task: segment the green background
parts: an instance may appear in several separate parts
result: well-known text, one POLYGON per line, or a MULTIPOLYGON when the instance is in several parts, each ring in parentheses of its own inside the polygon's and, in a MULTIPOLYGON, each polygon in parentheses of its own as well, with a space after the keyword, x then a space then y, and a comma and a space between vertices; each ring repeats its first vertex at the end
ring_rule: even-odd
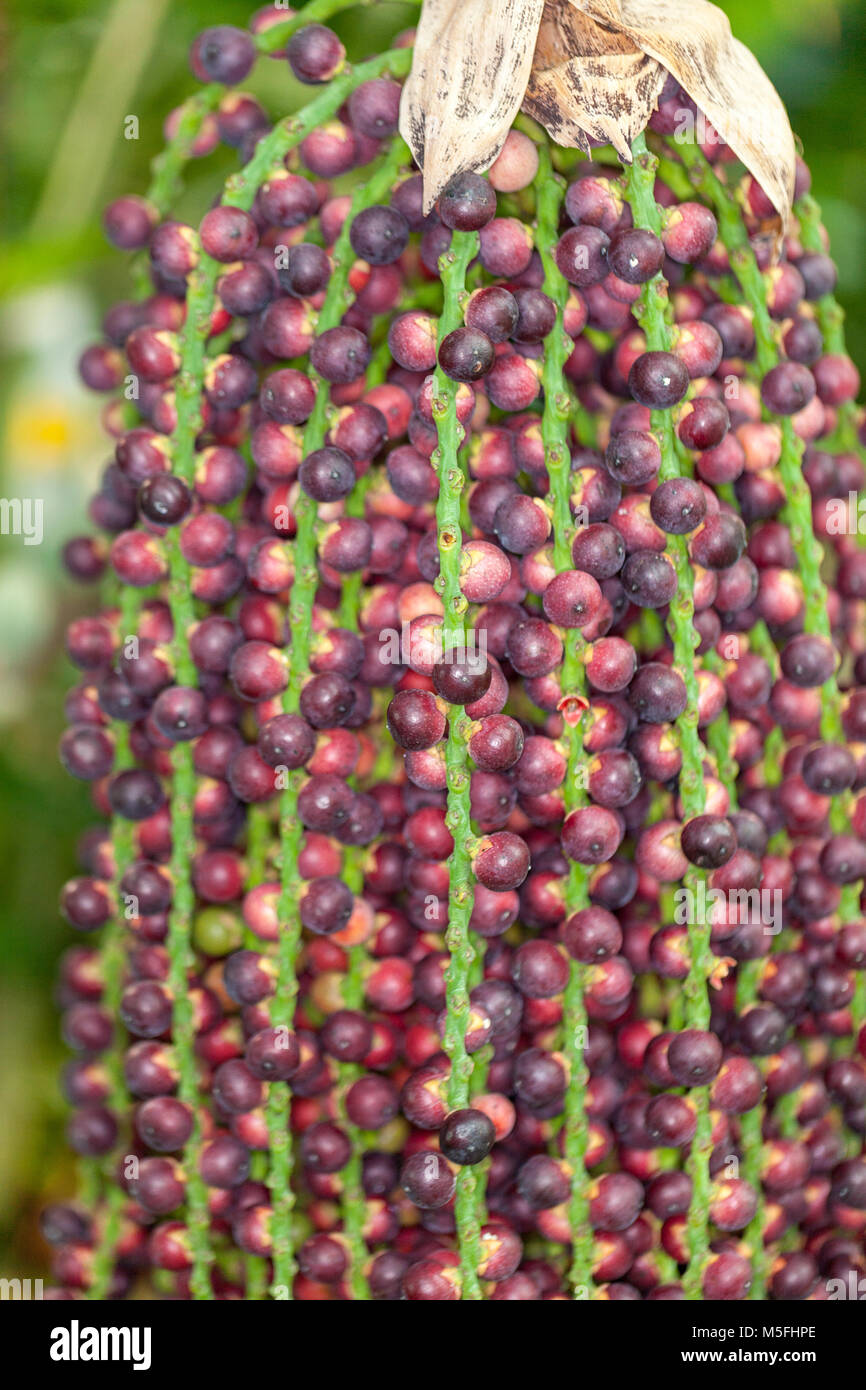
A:
MULTIPOLYGON (((87 493, 110 449, 99 428, 99 400, 78 388, 74 364, 109 302, 126 294, 126 260, 107 247, 99 231, 100 208, 113 196, 146 187, 149 161, 161 149, 163 116, 196 87, 185 62, 189 44, 200 28, 216 23, 246 24, 251 8, 237 1, 118 0, 102 4, 77 0, 15 0, 3 10, 2 144, 6 152, 3 230, 0 242, 0 441, 0 495, 45 498, 45 539, 37 548, 0 535, 0 1140, 0 1276, 44 1272, 45 1253, 34 1220, 44 1192, 68 1193, 73 1177, 63 1143, 63 1110, 57 1080, 63 1057, 52 993, 59 953, 73 938, 55 912, 59 887, 75 870, 75 839, 92 820, 87 789, 63 776, 56 762, 64 690, 74 678, 61 654, 63 623, 94 600, 64 578, 57 559, 64 539, 83 528, 87 493), (137 139, 123 138, 131 116, 137 118, 137 139)), ((832 239, 852 356, 866 362, 866 66, 866 7, 858 0, 726 0, 734 34, 751 47, 777 86, 800 136, 832 239)), ((337 24, 352 58, 368 56, 414 19, 412 6, 383 3, 344 16, 337 24)), ((247 84, 275 116, 297 104, 300 92, 282 61, 262 61, 247 84)), ((215 192, 215 175, 229 170, 234 156, 227 150, 201 169, 193 165, 179 213, 195 222, 215 192)))

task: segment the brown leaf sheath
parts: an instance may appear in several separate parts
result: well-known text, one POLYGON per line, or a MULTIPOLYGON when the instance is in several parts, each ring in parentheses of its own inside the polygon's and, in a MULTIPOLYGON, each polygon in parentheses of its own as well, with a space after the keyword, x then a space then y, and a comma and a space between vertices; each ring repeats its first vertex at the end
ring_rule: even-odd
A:
POLYGON ((631 161, 630 144, 645 127, 656 105, 667 74, 653 58, 646 56, 628 36, 603 27, 575 7, 546 0, 523 110, 546 128, 557 144, 589 149, 589 138, 611 143, 624 161, 631 161))
POLYGON ((784 230, 790 216, 793 201, 796 153, 793 136, 785 108, 768 77, 750 51, 732 36, 727 15, 707 0, 654 0, 651 6, 643 0, 567 0, 577 10, 631 38, 643 52, 663 64, 685 90, 764 189, 781 216, 784 230))

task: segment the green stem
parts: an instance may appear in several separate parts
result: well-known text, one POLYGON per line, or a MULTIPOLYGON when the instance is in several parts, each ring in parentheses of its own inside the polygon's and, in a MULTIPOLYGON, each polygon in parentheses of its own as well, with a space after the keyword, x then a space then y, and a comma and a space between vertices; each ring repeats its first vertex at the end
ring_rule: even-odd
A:
POLYGON ((251 803, 247 809, 247 885, 250 889, 260 884, 267 879, 267 863, 270 847, 271 820, 267 803, 251 803))
MULTIPOLYGON (((278 910, 281 927, 278 951, 278 973, 272 1015, 276 1024, 291 1026, 298 989, 295 962, 302 935, 298 907, 302 886, 296 865, 302 837, 297 813, 297 800, 304 774, 292 773, 281 798, 280 827, 281 859, 281 887, 278 910)), ((296 535, 291 547, 295 576, 290 590, 289 623, 292 639, 289 657, 289 682, 282 701, 286 713, 298 712, 301 690, 309 672, 309 656, 312 631, 311 616, 318 579, 316 539, 317 512, 314 502, 302 491, 295 506, 296 535)), ((295 1266, 290 1223, 294 1200, 291 1184, 292 1154, 287 1132, 288 1087, 271 1085, 266 1113, 272 1152, 270 1181, 273 1209, 274 1287, 291 1289, 295 1266)), ((348 275, 354 260, 348 236, 354 211, 388 193, 406 156, 406 146, 398 139, 377 172, 357 193, 334 250, 333 268, 317 325, 319 334, 338 324, 349 300, 348 275)), ((322 446, 328 426, 329 386, 313 372, 317 387, 315 406, 304 430, 304 455, 322 446)))
MULTIPOLYGON (((247 872, 246 885, 248 890, 265 881, 267 874, 267 859, 270 842, 271 826, 267 803, 251 803, 247 808, 247 872)), ((265 1258, 246 1253, 243 1258, 245 1297, 247 1301, 261 1301, 266 1298, 268 1289, 268 1263, 265 1258)), ((260 1180, 266 1175, 262 1171, 262 1163, 266 1163, 265 1155, 258 1151, 253 1157, 250 1176, 254 1180, 260 1180)), ((247 949, 258 950, 261 941, 245 926, 244 933, 244 945, 247 949)))
MULTIPOLYGON (((274 25, 255 36, 256 48, 262 53, 273 53, 282 48, 295 31, 313 22, 324 23, 333 18, 340 13, 349 9, 371 7, 381 0, 310 0, 300 11, 287 18, 284 22, 274 25)), ((401 0, 402 4, 420 4, 422 0, 401 0)))
MULTIPOLYGON (((455 843, 448 865, 450 874, 446 941, 451 959, 446 975, 447 1020, 443 1047, 451 1063, 447 1102, 451 1110, 467 1107, 473 1065, 464 1045, 470 1012, 468 978, 475 957, 468 930, 473 895, 471 866, 470 781, 467 746, 469 721, 460 707, 450 707, 446 759, 448 793, 446 823, 455 843)), ((460 560, 462 545, 460 498, 467 479, 458 453, 465 434, 456 417, 456 384, 436 365, 433 412, 439 442, 431 460, 438 473, 439 487, 436 516, 441 571, 436 586, 443 599, 443 654, 466 647, 465 613, 468 605, 460 587, 460 560)), ((475 1199, 476 1177, 471 1166, 460 1169, 457 1179, 455 1214, 460 1262, 462 1299, 481 1299, 478 1269, 481 1254, 479 1216, 475 1199)), ((450 249, 440 257, 439 268, 443 286, 443 309, 439 324, 439 342, 462 323, 462 302, 467 268, 478 248, 478 233, 454 232, 450 249)))
MULTIPOLYGON (((344 575, 340 596, 340 601, 337 612, 337 623, 344 628, 354 628, 357 618, 363 577, 361 571, 354 571, 344 575)), ((372 480, 371 471, 358 480, 346 501, 344 510, 347 516, 364 517, 364 500, 372 480)))
POLYGON ((218 105, 226 89, 220 84, 212 83, 203 87, 183 104, 175 133, 164 149, 152 162, 152 179, 146 198, 164 216, 171 207, 178 193, 180 177, 184 168, 192 156, 193 147, 206 118, 218 105))
MULTIPOLYGON (((174 135, 151 163, 151 179, 145 199, 165 218, 179 191, 181 174, 192 156, 192 150, 207 115, 216 108, 226 88, 214 82, 202 88, 186 101, 181 108, 177 127, 174 135)), ((138 298, 145 298, 152 290, 147 254, 134 257, 132 264, 132 276, 138 298)))
MULTIPOLYGON (((196 781, 191 744, 179 741, 171 750, 172 782, 171 807, 172 848, 169 868, 174 888, 167 937, 169 960, 168 986, 173 1000, 172 1036, 177 1055, 179 1073, 178 1096, 190 1108, 194 1128, 185 1149, 184 1162, 187 1184, 187 1221, 193 1258, 190 1285, 194 1300, 211 1297, 209 1230, 210 1222, 206 1187, 197 1170, 202 1134, 200 1121, 198 1071, 194 1047, 195 1029, 193 1004, 188 987, 195 961, 191 938, 195 899, 190 873, 196 838, 192 806, 196 781)), ((181 361, 176 390, 177 425, 171 440, 175 473, 191 486, 194 475, 196 437, 201 427, 201 406, 204 370, 204 341, 210 314, 207 277, 200 269, 190 279, 186 320, 181 340, 181 361)), ((169 565, 168 599, 173 623, 173 663, 177 684, 194 687, 198 676, 189 651, 188 635, 195 618, 190 582, 190 568, 180 548, 179 528, 173 527, 166 532, 165 544, 169 565)))
MULTIPOLYGON (((557 573, 573 569, 571 550, 574 527, 570 504, 571 461, 568 432, 571 402, 563 387, 563 367, 573 347, 563 328, 563 313, 570 288, 556 265, 555 253, 564 187, 562 178, 552 171, 549 146, 540 145, 537 181, 537 245, 544 272, 543 290, 556 304, 558 318, 545 341, 542 382, 544 394, 541 428, 553 510, 553 556, 557 573)), ((564 1051, 569 1068, 564 1105, 564 1156, 570 1172, 569 1223, 573 1241, 569 1280, 576 1297, 587 1298, 592 1294, 593 1234, 589 1219, 588 1179, 585 1159, 589 1141, 589 1124, 584 1102, 589 1076, 584 1054, 589 1030, 584 995, 587 966, 571 960, 563 1004, 564 1051)), ((565 718, 563 734, 569 748, 564 789, 564 815, 585 804, 583 730, 578 719, 565 718)), ((562 696, 586 699, 586 682, 582 654, 585 643, 579 629, 567 629, 563 637, 562 696)), ((587 868, 571 860, 565 884, 565 908, 567 916, 589 905, 587 868)))
MULTIPOLYGON (((728 794, 730 810, 735 812, 738 808, 737 783, 738 767, 731 750, 731 739, 730 720, 727 707, 723 707, 719 714, 706 726, 706 739, 707 747, 715 761, 719 778, 728 794)), ((714 648, 710 648, 703 655, 704 668, 722 678, 724 665, 714 648)))
MULTIPOLYGON (((297 868, 303 833, 297 810, 298 793, 305 779, 303 770, 291 772, 281 797, 279 831, 280 847, 280 893, 278 905, 279 934, 277 950, 277 988, 271 1004, 272 1026, 289 1028, 293 1025, 298 986, 295 964, 301 937, 301 925, 298 909, 303 883, 297 868)), ((293 1282, 297 1267, 294 1254, 292 1223, 295 1198, 291 1183, 293 1160, 289 1122, 289 1090, 287 1084, 271 1082, 269 1088, 266 1111, 270 1156, 268 1179, 272 1211, 272 1260, 273 1264, 272 1295, 276 1298, 293 1296, 293 1282)))
MULTIPOLYGON (((248 210, 269 170, 302 141, 310 131, 333 116, 356 85, 387 72, 405 76, 411 61, 410 50, 399 50, 354 68, 349 66, 302 111, 278 124, 259 144, 251 161, 227 181, 222 202, 248 210)), ((176 389, 178 424, 174 439, 175 470, 183 477, 192 478, 196 436, 200 428, 205 348, 221 265, 204 255, 189 282, 187 316, 182 335, 182 361, 176 389)), ((292 1024, 297 987, 294 963, 300 938, 300 922, 296 911, 302 885, 296 868, 302 833, 295 808, 303 774, 292 773, 281 802, 281 891, 279 911, 282 928, 278 945, 278 988, 271 1011, 275 1026, 292 1024)), ((186 971, 189 959, 189 919, 193 904, 180 882, 188 878, 193 770, 189 745, 179 744, 173 753, 176 792, 172 823, 175 852, 172 865, 179 888, 169 933, 169 948, 173 956, 172 981, 179 1021, 192 1010, 187 997, 186 971)), ((273 1207, 274 1286, 290 1294, 295 1270, 291 1226, 293 1204, 287 1087, 271 1085, 266 1113, 271 1144, 270 1188, 273 1207)), ((298 537, 295 548, 296 577, 289 608, 294 637, 291 656, 293 678, 286 693, 285 708, 296 711, 302 673, 306 673, 309 644, 309 619, 316 582, 314 520, 310 510, 299 506, 298 537)), ((190 665, 185 636, 188 624, 188 575, 176 539, 170 540, 171 586, 177 648, 176 677, 183 684, 190 665)), ((194 1254, 193 1296, 204 1296, 205 1236, 198 1183, 190 1171, 191 1232, 194 1254)), ((195 1080, 187 1062, 182 1068, 181 1093, 195 1080)))
MULTIPOLYGON (((350 1157, 340 1175, 343 1228, 350 1254, 348 1280, 354 1301, 369 1301, 370 1291, 365 1272, 367 1250, 364 1234, 366 1203, 363 1186, 364 1133, 351 1121, 346 1111, 345 1094, 363 1072, 357 1064, 339 1064, 338 1069, 338 1116, 350 1142, 350 1157)), ((362 945, 354 945, 347 948, 348 965, 342 988, 343 1003, 347 1009, 361 1010, 364 1002, 363 975, 366 954, 362 945)), ((353 572, 344 584, 339 612, 339 623, 349 629, 357 631, 362 572, 353 572)), ((363 851, 351 846, 344 857, 343 879, 356 897, 362 893, 364 884, 363 851)), ((346 502, 346 514, 363 515, 363 500, 370 478, 369 471, 356 484, 346 502)), ((347 226, 354 214, 353 210, 347 219, 347 226)), ((373 201, 380 196, 376 188, 373 201)), ((348 251, 344 259, 348 262, 348 251)))
MULTIPOLYGON (((686 822, 705 810, 704 751, 698 732, 698 686, 694 655, 698 639, 694 627, 694 579, 685 536, 668 536, 666 550, 677 575, 677 594, 670 604, 667 625, 674 652, 674 665, 685 681, 687 706, 676 722, 682 757, 679 787, 686 822)), ((689 1093, 696 1110, 696 1132, 686 1164, 693 1187, 687 1222, 690 1257, 683 1281, 687 1299, 700 1299, 702 1271, 709 1248, 708 1216, 711 1186, 709 1168, 712 1129, 708 1087, 696 1087, 689 1093)), ((689 922, 690 968, 683 988, 687 1027, 708 1030, 711 1015, 706 983, 712 967, 709 924, 692 911, 689 922)), ((635 225, 661 235, 661 214, 653 196, 657 159, 648 151, 643 134, 632 143, 633 163, 627 171, 626 197, 631 206, 635 225)), ((643 287, 637 315, 650 351, 670 351, 668 288, 661 272, 643 287)), ((650 425, 661 446, 660 483, 680 475, 672 416, 669 410, 652 410, 650 425)), ((684 880, 696 900, 701 874, 689 869, 684 880)))
MULTIPOLYGON (((777 724, 770 731, 765 742, 762 760, 764 783, 768 786, 778 785, 782 778, 782 761, 784 753, 784 734, 777 724)), ((779 663, 778 652, 764 620, 758 620, 753 626, 749 636, 749 644, 751 649, 766 661, 773 679, 777 679, 779 672, 779 663)))

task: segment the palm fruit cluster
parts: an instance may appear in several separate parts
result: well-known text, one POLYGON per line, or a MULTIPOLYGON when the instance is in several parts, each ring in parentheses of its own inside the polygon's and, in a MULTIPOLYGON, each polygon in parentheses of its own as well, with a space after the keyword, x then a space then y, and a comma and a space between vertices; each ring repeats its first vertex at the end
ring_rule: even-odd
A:
POLYGON ((488 172, 457 174, 425 216, 421 175, 396 130, 413 35, 355 67, 326 20, 343 5, 319 0, 297 16, 268 7, 248 27, 206 30, 190 54, 201 89, 175 116, 148 196, 117 199, 104 214, 108 238, 132 255, 137 294, 110 308, 80 374, 99 393, 111 456, 89 508, 93 531, 67 544, 67 569, 101 598, 68 628, 67 652, 80 677, 68 694, 62 763, 89 785, 99 823, 85 835, 61 911, 81 940, 63 956, 61 986, 70 1144, 82 1163, 79 1195, 45 1210, 55 1298, 818 1300, 866 1264, 866 926, 859 901, 866 868, 866 555, 852 514, 864 482, 857 371, 845 351, 833 266, 804 162, 778 258, 768 197, 711 129, 684 141, 676 123, 695 106, 671 78, 625 166, 607 149, 560 149, 523 116, 488 172), (175 220, 170 205, 184 164, 222 143, 237 151, 239 166, 196 227, 175 220), (312 88, 306 107, 276 122, 240 87, 259 54, 285 63, 312 88))

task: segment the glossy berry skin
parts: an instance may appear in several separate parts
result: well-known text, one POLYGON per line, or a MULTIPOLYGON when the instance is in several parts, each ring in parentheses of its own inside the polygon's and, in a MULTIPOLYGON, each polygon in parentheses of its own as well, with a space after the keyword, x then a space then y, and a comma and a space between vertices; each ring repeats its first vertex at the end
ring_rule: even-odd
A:
POLYGON ((556 631, 547 623, 535 618, 527 618, 516 623, 509 632, 506 647, 506 657, 517 672, 524 677, 541 677, 551 672, 560 662, 562 651, 562 642, 556 631))
POLYGON ((146 1158, 140 1161, 137 1177, 131 1183, 132 1195, 152 1215, 165 1215, 175 1210, 183 1201, 185 1194, 185 1181, 179 1167, 172 1159, 146 1158))
POLYGON ((527 554, 543 545, 550 531, 550 520, 543 508, 536 499, 520 495, 502 502, 496 511, 493 520, 493 528, 499 541, 503 548, 516 554, 527 554))
POLYGON ((453 177, 440 196, 438 203, 439 216, 446 227, 463 231, 477 231, 487 225, 496 214, 496 194, 489 181, 474 173, 466 172, 453 177))
POLYGON ((183 1103, 171 1097, 163 1096, 147 1100, 136 1110, 135 1127, 140 1137, 150 1148, 158 1152, 175 1152, 182 1149, 192 1133, 192 1115, 183 1103))
POLYGON ((291 770, 304 766, 309 760, 315 748, 316 735, 310 725, 298 715, 285 714, 275 716, 262 727, 258 739, 258 750, 262 758, 272 767, 284 765, 291 770))
POLYGON ((540 939, 524 943, 515 954, 511 972, 514 983, 526 997, 534 999, 552 998, 562 992, 568 980, 567 962, 562 952, 554 943, 540 939))
POLYGON ((483 334, 493 343, 505 342, 511 337, 517 327, 520 313, 518 301, 512 293, 503 286, 484 286, 473 291, 463 309, 466 326, 483 334))
POLYGON ((361 84, 351 94, 348 105, 350 121, 354 129, 372 139, 384 139, 396 133, 398 120, 401 89, 399 84, 388 78, 375 78, 361 84))
POLYGON ((639 1181, 628 1173, 612 1173, 604 1175, 593 1184, 590 1190, 590 1220, 594 1229, 603 1229, 607 1231, 617 1231, 627 1229, 637 1217, 642 1206, 643 1192, 639 1181))
POLYGON ((665 216, 662 238, 666 255, 678 263, 685 264, 698 262, 710 253, 718 234, 718 226, 714 214, 702 204, 693 202, 682 202, 665 216))
POLYGON ((445 1158, 461 1166, 470 1166, 480 1163, 491 1152, 495 1139, 495 1128, 489 1117, 480 1110, 468 1108, 450 1112, 439 1133, 440 1149, 445 1158))
POLYGON ((649 662, 639 668, 629 688, 629 703, 641 719, 651 723, 665 723, 674 721, 686 706, 685 686, 681 676, 670 668, 659 663, 649 662))
POLYGON ((432 1150, 422 1151, 413 1154, 404 1164, 400 1176, 400 1184, 410 1201, 422 1210, 435 1210, 450 1201, 455 1189, 455 1177, 444 1158, 432 1150))
POLYGON ((522 287, 517 289, 514 296, 518 307, 518 319, 511 336, 517 343, 540 343, 552 330, 556 321, 556 306, 549 296, 540 290, 529 287, 522 287))
POLYGON ((682 362, 671 353, 653 351, 644 353, 634 363, 629 373, 629 388, 635 400, 652 409, 667 409, 678 403, 684 396, 688 387, 688 372, 682 362))
POLYGON ((61 739, 59 752, 64 768, 73 776, 81 780, 91 781, 107 776, 114 762, 114 743, 108 732, 88 725, 73 725, 65 731, 61 739))
POLYGON ((230 1190, 238 1187, 245 1182, 249 1174, 250 1164, 249 1152, 243 1144, 231 1134, 220 1134, 206 1142, 202 1148, 199 1159, 199 1172, 205 1183, 210 1187, 222 1190, 230 1190))
POLYGON ((256 51, 250 36, 243 31, 227 24, 204 30, 192 46, 190 62, 194 74, 203 82, 217 82, 233 85, 244 80, 252 68, 256 55, 256 51))
POLYGON ((166 472, 147 479, 142 484, 137 497, 137 503, 140 514, 155 525, 164 526, 176 525, 184 519, 190 510, 191 500, 189 489, 182 479, 166 472))
POLYGON ((608 470, 617 481, 635 487, 649 482, 657 475, 661 462, 661 453, 657 440, 647 431, 627 430, 619 433, 611 439, 605 454, 605 463, 608 470))
POLYGON ((356 381, 366 368, 372 351, 368 339, 359 330, 346 326, 340 326, 326 331, 317 338, 310 349, 310 360, 315 369, 328 381, 338 384, 346 384, 356 381))
POLYGON ((676 574, 667 556, 648 551, 637 551, 628 557, 622 571, 622 584, 631 601, 643 608, 660 608, 671 601, 676 591, 676 574))
POLYGON ((825 638, 816 634, 802 634, 788 641, 781 654, 780 663, 783 674, 798 687, 809 689, 821 685, 833 675, 837 664, 837 656, 832 644, 825 638))
POLYGON ((599 226, 581 225, 569 229, 562 235, 555 249, 556 262, 561 272, 569 282, 581 288, 599 283, 608 273, 607 253, 610 242, 605 232, 599 226))
POLYGON ((126 1027, 137 1037, 148 1038, 158 1037, 169 1028, 171 1021, 171 1002, 164 988, 155 982, 141 981, 127 987, 122 996, 119 1013, 126 1027))
POLYGON ((227 206, 220 206, 207 213, 200 224, 199 233, 203 250, 211 257, 222 262, 232 262, 244 259, 252 254, 258 242, 258 234, 254 220, 249 214, 238 208, 227 206))
POLYGON ((318 502, 334 502, 348 495, 355 483, 355 471, 352 461, 344 451, 333 446, 326 446, 309 454, 302 462, 298 472, 299 483, 310 498, 318 502))
POLYGON ((804 757, 801 772, 803 779, 811 790, 823 795, 840 795, 852 786, 856 776, 856 766, 853 758, 847 748, 838 744, 823 744, 811 749, 804 757))
POLYGON ((308 298, 325 290, 329 281, 331 272, 331 262, 326 252, 320 247, 307 243, 301 243, 289 248, 285 265, 280 267, 277 273, 280 286, 289 294, 300 299, 308 298))
POLYGON ((572 811, 563 823, 561 839, 563 851, 567 857, 583 864, 601 864, 612 858, 622 841, 622 825, 614 813, 602 807, 590 806, 572 811))
POLYGON ((729 428, 730 416, 724 404, 712 398, 699 398, 684 405, 677 426, 678 436, 687 447, 702 450, 712 449, 721 444, 729 428))
POLYGON ((387 719, 389 731, 401 748, 414 751, 432 747, 443 738, 447 727, 445 717, 433 693, 425 691, 402 691, 397 693, 388 708, 387 719))
POLYGON ((722 1046, 715 1034, 687 1028, 673 1038, 667 1050, 668 1063, 674 1079, 678 1084, 685 1086, 701 1086, 711 1083, 718 1074, 722 1059, 722 1046))
POLYGON ((622 934, 617 918, 610 912, 602 908, 591 907, 579 910, 568 919, 562 929, 562 939, 570 955, 575 959, 587 964, 595 963, 609 958, 618 952, 622 944, 622 934))
POLYGON ((433 668, 432 677, 435 691, 449 704, 467 705, 481 699, 491 684, 493 671, 485 655, 479 650, 454 648, 446 652, 433 668))
POLYGON ((614 577, 622 567, 626 557, 626 549, 619 531, 604 523, 596 523, 578 530, 572 545, 572 556, 576 568, 584 571, 599 581, 614 577))
POLYGON ((187 741, 200 736, 207 729, 207 707, 203 694, 198 690, 188 687, 172 686, 160 692, 153 706, 153 719, 160 732, 173 742, 187 741))
POLYGON ((369 1020, 362 1014, 356 1011, 342 1009, 330 1014, 321 1031, 321 1043, 326 1052, 337 1060, 352 1063, 361 1063, 369 1052, 373 1041, 373 1027, 369 1020))
POLYGON ((302 924, 310 931, 316 934, 328 935, 343 929, 348 923, 353 905, 353 897, 346 884, 334 877, 323 877, 311 880, 301 898, 299 911, 302 924))
POLYGON ((158 778, 153 773, 137 769, 132 769, 116 774, 110 781, 108 789, 108 799, 114 811, 123 818, 134 821, 143 820, 156 813, 165 802, 165 792, 158 778))
POLYGON ((545 616, 552 622, 567 628, 580 628, 591 622, 601 608, 603 596, 596 580, 590 575, 577 570, 564 571, 555 577, 544 591, 543 604, 545 616))
POLYGON ((337 1126, 328 1122, 320 1122, 311 1126, 305 1133, 302 1141, 301 1150, 302 1161, 310 1170, 325 1174, 334 1173, 344 1167, 350 1152, 349 1142, 344 1132, 337 1126))
POLYGON ((108 206, 103 215, 103 228, 108 239, 113 245, 122 250, 139 250, 146 246, 158 219, 155 209, 143 199, 133 196, 127 196, 116 199, 108 206))
POLYGON ((473 862, 473 869, 480 883, 495 892, 505 892, 518 887, 523 881, 529 869, 530 855, 524 840, 511 832, 501 831, 482 839, 473 862))
POLYGON ((385 265, 397 260, 405 248, 409 234, 409 227, 404 217, 394 207, 372 206, 362 210, 353 220, 350 232, 351 245, 356 254, 373 265, 385 265))
POLYGON ((437 321, 430 315, 420 310, 410 311, 394 317, 389 327, 388 334, 389 348, 396 362, 407 370, 416 372, 431 371, 436 362, 437 321))
POLYGON ((293 73, 299 81, 310 84, 326 83, 339 71, 345 58, 345 49, 334 31, 321 24, 308 24, 295 32, 290 39, 286 49, 286 55, 293 73))
POLYGON ((665 251, 661 241, 651 232, 638 228, 618 232, 613 236, 607 249, 607 260, 610 270, 627 284, 640 285, 651 279, 662 267, 665 251))
POLYGON ((761 385, 761 393, 762 399, 768 410, 780 415, 791 415, 806 407, 815 395, 815 380, 808 368, 797 362, 790 362, 774 367, 768 372, 761 385))
POLYGON ((732 824, 726 818, 709 815, 701 815, 684 824, 681 839, 683 850, 689 860, 699 868, 710 869, 719 868, 731 858, 737 847, 736 833, 732 824))
POLYGON ((532 231, 518 218, 497 217, 483 227, 479 234, 480 249, 479 254, 482 265, 493 276, 513 278, 527 270, 532 258, 532 231))
POLYGON ((494 364, 494 345, 485 334, 476 329, 465 327, 456 329, 445 338, 439 348, 438 358, 440 366, 447 376, 456 381, 473 382, 484 376, 494 364))
POLYGON ((506 771, 518 761, 523 750, 525 741, 522 728, 517 721, 506 715, 491 715, 484 719, 469 739, 468 750, 477 767, 490 772, 506 771))
POLYGON ((739 559, 745 548, 746 534, 744 524, 738 516, 722 512, 707 518, 690 543, 690 553, 697 563, 714 570, 729 568, 739 559))
POLYGON ((653 520, 668 534, 686 534, 696 529, 706 514, 706 501, 702 488, 694 480, 686 478, 673 478, 665 481, 654 491, 650 504, 650 510, 653 520))

